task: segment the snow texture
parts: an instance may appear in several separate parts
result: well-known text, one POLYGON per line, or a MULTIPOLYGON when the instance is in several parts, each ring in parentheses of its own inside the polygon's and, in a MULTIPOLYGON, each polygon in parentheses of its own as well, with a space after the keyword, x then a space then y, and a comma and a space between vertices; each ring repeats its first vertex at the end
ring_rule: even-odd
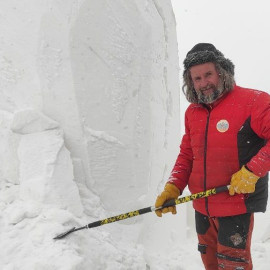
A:
POLYGON ((156 196, 164 186, 178 150, 179 114, 178 61, 175 22, 170 1, 160 1, 138 0, 134 1, 76 0, 45 1, 37 0, 12 0, 0 2, 0 95, 0 158, 0 224, 1 228, 0 237, 0 269, 6 270, 41 269, 153 269, 160 266, 155 261, 158 256, 155 252, 162 252, 170 247, 175 237, 185 238, 185 233, 180 233, 177 227, 185 229, 185 222, 174 222, 170 217, 160 221, 152 214, 89 230, 76 232, 62 240, 52 240, 55 236, 75 226, 79 227, 94 221, 152 205, 156 196), (159 249, 153 249, 153 244, 163 246, 159 249), (161 238, 157 237, 164 230, 161 238))
MULTIPOLYGON (((126 270, 203 269, 196 247, 193 228, 187 226, 187 214, 192 213, 191 206, 178 206, 178 216, 168 215, 159 220, 154 213, 87 230, 77 231, 60 240, 52 240, 55 236, 74 227, 79 227, 101 219, 153 205, 157 195, 163 188, 177 155, 180 140, 179 99, 179 70, 175 20, 170 0, 58 0, 11 0, 0 2, 0 211, 0 270, 75 270, 98 269, 126 270)), ((257 266, 268 261, 266 255, 270 249, 269 222, 264 227, 254 247, 257 266)))

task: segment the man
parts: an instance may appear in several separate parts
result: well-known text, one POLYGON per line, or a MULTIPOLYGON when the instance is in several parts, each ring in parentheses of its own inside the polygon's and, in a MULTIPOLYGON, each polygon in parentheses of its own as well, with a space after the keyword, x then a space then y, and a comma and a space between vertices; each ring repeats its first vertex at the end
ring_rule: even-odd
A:
MULTIPOLYGON (((157 198, 155 206, 159 207, 167 200, 177 198, 187 185, 192 194, 216 187, 230 184, 229 192, 225 192, 206 198, 193 201, 195 212, 196 229, 199 242, 198 246, 205 269, 210 270, 222 269, 247 270, 252 269, 252 262, 250 249, 253 226, 254 212, 265 212, 268 194, 268 172, 270 168, 270 96, 263 92, 240 87, 235 84, 233 63, 211 44, 201 43, 193 47, 187 54, 184 64, 183 78, 184 82, 183 90, 187 99, 191 103, 185 114, 185 134, 182 139, 180 153, 164 190, 157 198)), ((176 207, 169 207, 155 212, 160 218, 163 213, 171 212, 176 215, 176 207)))

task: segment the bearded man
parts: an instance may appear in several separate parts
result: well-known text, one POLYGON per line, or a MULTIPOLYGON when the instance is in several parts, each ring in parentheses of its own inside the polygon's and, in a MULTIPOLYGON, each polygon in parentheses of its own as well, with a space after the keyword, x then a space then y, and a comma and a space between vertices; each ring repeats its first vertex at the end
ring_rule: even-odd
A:
MULTIPOLYGON (((188 52, 184 61, 183 81, 184 79, 183 91, 190 104, 185 114, 185 132, 180 147, 180 152, 164 190, 157 198, 155 206, 160 208, 168 199, 176 199, 183 191, 186 186, 194 193, 225 185, 230 185, 229 192, 225 192, 206 198, 193 201, 195 212, 196 231, 198 236, 198 248, 206 270, 229 269, 248 270, 252 269, 252 261, 250 249, 252 236, 255 212, 265 212, 268 198, 268 172, 270 168, 270 96, 265 92, 241 87, 235 84, 233 63, 211 44, 207 43, 199 43, 188 52)), ((176 215, 176 207, 171 207, 155 211, 160 218, 163 213, 171 212, 176 215)))

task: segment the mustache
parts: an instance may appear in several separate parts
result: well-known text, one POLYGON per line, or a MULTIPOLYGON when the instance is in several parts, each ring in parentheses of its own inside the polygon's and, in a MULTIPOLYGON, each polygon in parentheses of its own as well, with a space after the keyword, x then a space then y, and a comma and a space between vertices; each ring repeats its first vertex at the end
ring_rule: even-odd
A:
POLYGON ((200 90, 201 91, 205 91, 211 88, 214 89, 216 88, 215 85, 211 84, 209 84, 205 87, 201 87, 200 90))

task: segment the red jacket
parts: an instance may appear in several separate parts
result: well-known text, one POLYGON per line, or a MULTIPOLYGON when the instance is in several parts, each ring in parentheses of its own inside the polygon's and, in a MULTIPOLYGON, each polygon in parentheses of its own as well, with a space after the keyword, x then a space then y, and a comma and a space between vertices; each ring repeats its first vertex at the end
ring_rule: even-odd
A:
POLYGON ((237 172, 244 164, 257 175, 262 177, 257 181, 255 193, 249 194, 243 194, 232 196, 225 192, 206 198, 193 201, 194 208, 200 213, 211 216, 228 216, 242 214, 248 212, 264 212, 266 208, 268 193, 268 172, 270 168, 270 96, 266 93, 260 91, 243 88, 235 85, 234 89, 225 95, 211 106, 207 107, 200 104, 191 104, 188 108, 185 115, 185 135, 183 136, 178 157, 168 182, 175 184, 182 192, 187 184, 191 192, 195 193, 216 187, 229 184, 232 174, 237 172))

